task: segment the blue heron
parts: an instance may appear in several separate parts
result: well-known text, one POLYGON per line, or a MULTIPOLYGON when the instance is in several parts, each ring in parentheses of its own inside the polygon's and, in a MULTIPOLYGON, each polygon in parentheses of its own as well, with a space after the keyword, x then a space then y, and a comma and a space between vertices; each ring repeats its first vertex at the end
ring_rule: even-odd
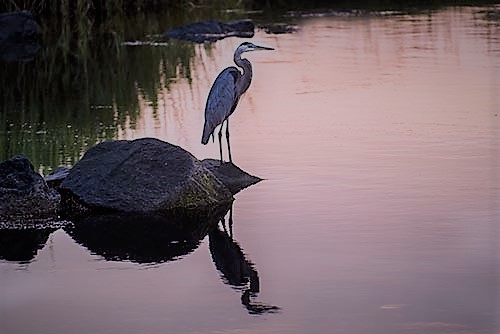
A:
POLYGON ((243 42, 235 51, 233 61, 242 69, 241 73, 238 68, 233 66, 225 69, 219 74, 211 88, 207 101, 205 109, 205 120, 201 144, 207 144, 210 136, 214 139, 214 131, 216 127, 220 125, 220 129, 218 134, 220 151, 221 164, 223 163, 222 148, 222 144, 221 140, 222 136, 223 123, 226 122, 226 134, 228 149, 229 161, 232 162, 231 152, 229 138, 229 127, 228 118, 234 111, 242 94, 249 88, 252 78, 252 66, 249 60, 245 58, 241 58, 241 54, 244 52, 262 50, 274 50, 273 48, 258 46, 249 42, 243 42))

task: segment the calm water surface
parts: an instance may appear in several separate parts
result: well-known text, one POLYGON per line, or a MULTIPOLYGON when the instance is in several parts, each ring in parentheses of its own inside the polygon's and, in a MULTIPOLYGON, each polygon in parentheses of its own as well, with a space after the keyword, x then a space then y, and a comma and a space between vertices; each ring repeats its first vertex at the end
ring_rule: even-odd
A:
MULTIPOLYGON (((31 248, 23 257, 0 254, 0 328, 2 333, 430 333, 498 333, 500 329, 500 246, 500 26, 484 19, 477 8, 452 8, 424 14, 351 17, 314 17, 300 21, 298 34, 269 35, 259 31, 252 41, 274 47, 277 51, 248 54, 254 65, 254 82, 231 119, 233 160, 244 169, 267 180, 238 194, 233 207, 233 241, 220 228, 170 257, 159 252, 153 258, 137 259, 132 252, 94 240, 87 234, 67 228, 29 237, 31 248), (246 278, 239 281, 224 264, 224 259, 234 259, 246 278), (260 293, 248 293, 259 276, 260 293)), ((153 136, 184 147, 199 158, 218 157, 218 144, 200 145, 204 104, 210 85, 220 70, 231 63, 233 50, 242 40, 229 38, 210 46, 195 46, 189 62, 190 76, 161 77, 171 83, 157 86, 153 98, 138 87, 138 113, 125 117, 112 138, 128 139, 153 136)), ((138 232, 135 237, 139 245, 148 245, 150 234, 138 232)), ((115 108, 93 102, 88 110, 115 108)), ((76 117, 68 126, 78 128, 76 117)))

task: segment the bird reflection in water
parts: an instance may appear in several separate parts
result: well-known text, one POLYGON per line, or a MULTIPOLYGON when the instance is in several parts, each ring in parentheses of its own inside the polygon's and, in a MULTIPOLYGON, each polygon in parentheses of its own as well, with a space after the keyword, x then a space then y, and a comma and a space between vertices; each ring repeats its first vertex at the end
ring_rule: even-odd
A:
POLYGON ((262 303, 255 300, 260 290, 260 285, 258 273, 253 263, 248 260, 237 242, 233 240, 232 225, 233 227, 232 206, 229 212, 228 227, 226 227, 225 217, 221 218, 220 224, 213 228, 209 233, 209 246, 213 261, 216 267, 220 273, 225 283, 230 285, 238 290, 242 290, 241 301, 250 314, 255 314, 274 313, 280 311, 279 307, 262 303), (218 226, 221 225, 222 229, 218 226))

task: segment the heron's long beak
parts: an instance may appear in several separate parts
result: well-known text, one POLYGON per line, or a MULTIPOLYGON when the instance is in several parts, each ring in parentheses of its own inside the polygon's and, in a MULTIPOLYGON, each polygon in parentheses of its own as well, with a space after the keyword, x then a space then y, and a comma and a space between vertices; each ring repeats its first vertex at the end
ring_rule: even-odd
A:
POLYGON ((255 45, 255 50, 254 48, 255 52, 257 50, 274 50, 274 48, 268 47, 259 46, 255 45))

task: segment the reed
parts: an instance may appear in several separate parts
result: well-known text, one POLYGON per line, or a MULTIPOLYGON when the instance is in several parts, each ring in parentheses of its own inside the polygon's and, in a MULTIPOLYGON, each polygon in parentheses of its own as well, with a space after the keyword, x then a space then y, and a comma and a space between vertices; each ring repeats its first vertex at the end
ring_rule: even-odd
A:
MULTIPOLYGON (((107 21, 105 26, 96 27, 86 18, 75 20, 72 30, 58 20, 45 24, 42 37, 44 42, 41 51, 33 61, 25 63, 0 63, 0 161, 18 154, 26 154, 41 173, 46 174, 59 165, 72 166, 89 147, 100 141, 116 138, 118 133, 137 121, 140 113, 139 100, 144 99, 155 106, 158 91, 170 83, 170 79, 189 76, 189 69, 195 46, 188 43, 176 43, 163 47, 128 47, 123 45, 126 28, 135 27, 126 18, 117 16, 107 21)), ((156 18, 149 16, 147 20, 139 20, 142 31, 156 31, 165 17, 156 18)))
POLYGON ((101 0, 5 0, 0 3, 0 12, 20 10, 28 10, 38 16, 44 16, 57 17, 63 20, 69 17, 88 17, 101 19, 112 17, 123 12, 127 12, 128 14, 158 9, 159 8, 183 8, 187 10, 197 7, 205 6, 233 7, 236 5, 241 6, 242 1, 236 0, 219 0, 215 1, 199 0, 101 0))

